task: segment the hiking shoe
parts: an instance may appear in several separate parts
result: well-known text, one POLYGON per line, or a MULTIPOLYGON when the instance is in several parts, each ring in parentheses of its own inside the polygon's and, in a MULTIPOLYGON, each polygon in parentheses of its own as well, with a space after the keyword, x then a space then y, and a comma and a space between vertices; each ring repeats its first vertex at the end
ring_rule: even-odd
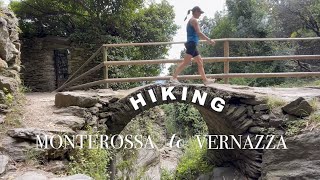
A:
POLYGON ((217 80, 215 79, 206 79, 208 80, 204 82, 205 87, 206 86, 212 84, 217 80))
POLYGON ((180 84, 181 83, 177 80, 179 79, 173 78, 171 77, 170 79, 170 83, 180 84))

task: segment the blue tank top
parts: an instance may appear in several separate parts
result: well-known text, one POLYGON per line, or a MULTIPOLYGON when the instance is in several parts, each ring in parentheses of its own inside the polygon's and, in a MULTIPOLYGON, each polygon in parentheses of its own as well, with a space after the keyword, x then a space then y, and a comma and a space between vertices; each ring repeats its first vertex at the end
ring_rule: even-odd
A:
POLYGON ((189 23, 187 25, 187 42, 193 41, 193 43, 194 41, 197 45, 199 41, 199 37, 193 26, 189 23))

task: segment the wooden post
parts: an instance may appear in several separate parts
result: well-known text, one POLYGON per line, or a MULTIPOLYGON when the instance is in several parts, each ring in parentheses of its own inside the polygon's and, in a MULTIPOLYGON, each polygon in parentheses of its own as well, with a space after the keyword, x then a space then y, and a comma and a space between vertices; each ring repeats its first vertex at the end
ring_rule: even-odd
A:
MULTIPOLYGON (((107 59, 108 53, 107 52, 108 48, 107 47, 103 47, 102 52, 103 50, 103 61, 106 62, 107 62, 108 58, 107 59)), ((104 70, 104 79, 108 79, 108 67, 109 66, 105 65, 104 70)), ((107 82, 105 85, 105 88, 109 88, 109 84, 107 82)))
MULTIPOLYGON (((229 57, 230 53, 229 55, 229 41, 224 41, 224 57, 229 57)), ((229 74, 229 69, 230 71, 229 64, 229 60, 227 59, 225 59, 224 64, 224 74, 229 74)), ((224 78, 224 82, 225 84, 229 84, 229 78, 224 78)))

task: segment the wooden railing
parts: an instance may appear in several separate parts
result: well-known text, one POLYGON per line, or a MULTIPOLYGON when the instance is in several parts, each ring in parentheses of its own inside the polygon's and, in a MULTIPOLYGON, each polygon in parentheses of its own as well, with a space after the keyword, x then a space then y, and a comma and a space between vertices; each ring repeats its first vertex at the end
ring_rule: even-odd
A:
MULTIPOLYGON (((184 59, 166 59, 144 60, 118 61, 108 61, 108 48, 114 47, 137 46, 171 45, 176 44, 182 44, 186 42, 150 42, 148 43, 135 43, 113 44, 105 44, 100 47, 78 70, 72 74, 64 84, 55 91, 60 91, 65 89, 72 90, 90 87, 103 84, 104 84, 107 89, 109 83, 131 82, 169 80, 171 76, 143 77, 121 78, 116 78, 108 79, 108 66, 133 65, 162 64, 169 63, 180 63, 184 59), (94 72, 104 67, 104 79, 99 81, 92 82, 76 86, 70 87, 73 83, 94 72), (103 62, 82 74, 77 77, 76 76, 87 64, 101 53, 103 54, 103 62)), ((204 63, 223 62, 224 64, 224 74, 207 74, 207 77, 218 78, 224 78, 224 83, 229 83, 229 78, 260 78, 283 77, 301 77, 320 76, 320 72, 295 72, 273 73, 230 73, 230 62, 236 62, 253 61, 251 62, 264 61, 289 60, 320 60, 320 55, 298 55, 276 56, 262 56, 240 57, 229 57, 230 48, 229 47, 230 42, 234 42, 273 41, 301 41, 320 40, 320 37, 313 37, 309 38, 237 38, 215 39, 216 42, 224 42, 224 57, 204 57, 203 59, 204 63)), ((183 75, 177 77, 180 79, 201 79, 200 75, 183 75)))

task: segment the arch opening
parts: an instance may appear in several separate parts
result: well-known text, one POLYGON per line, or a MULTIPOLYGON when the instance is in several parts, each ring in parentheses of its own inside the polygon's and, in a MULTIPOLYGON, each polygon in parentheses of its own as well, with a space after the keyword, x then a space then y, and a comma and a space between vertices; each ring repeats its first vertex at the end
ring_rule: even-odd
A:
MULTIPOLYGON (((254 120, 252 118, 253 104, 250 102, 255 99, 254 95, 238 93, 230 91, 222 91, 213 87, 207 87, 195 85, 185 85, 171 86, 167 84, 154 84, 135 89, 135 91, 111 104, 109 104, 108 110, 113 112, 111 119, 106 122, 109 129, 108 134, 119 134, 130 121, 139 114, 145 111, 160 105, 178 102, 180 103, 193 105, 200 113, 208 128, 208 134, 221 135, 237 135, 250 136, 247 129, 254 124, 254 120), (211 106, 212 100, 217 97, 222 98, 225 102, 225 106, 221 112, 214 111, 211 106), (194 92, 198 92, 202 95, 207 94, 203 104, 200 103, 200 98, 193 102, 194 96, 194 92), (137 103, 139 109, 132 104, 132 98, 138 99, 138 96, 144 100, 137 103), (163 98, 163 88, 171 89, 169 95, 167 92, 167 98, 163 98), (186 94, 183 93, 186 88, 188 90, 186 94), (150 91, 152 91, 154 96, 150 96, 150 91)), ((256 179, 260 177, 260 171, 262 159, 262 152, 257 150, 243 150, 239 149, 225 150, 227 149, 216 150, 208 149, 207 156, 210 162, 218 166, 227 166, 232 165, 248 177, 256 179)))

